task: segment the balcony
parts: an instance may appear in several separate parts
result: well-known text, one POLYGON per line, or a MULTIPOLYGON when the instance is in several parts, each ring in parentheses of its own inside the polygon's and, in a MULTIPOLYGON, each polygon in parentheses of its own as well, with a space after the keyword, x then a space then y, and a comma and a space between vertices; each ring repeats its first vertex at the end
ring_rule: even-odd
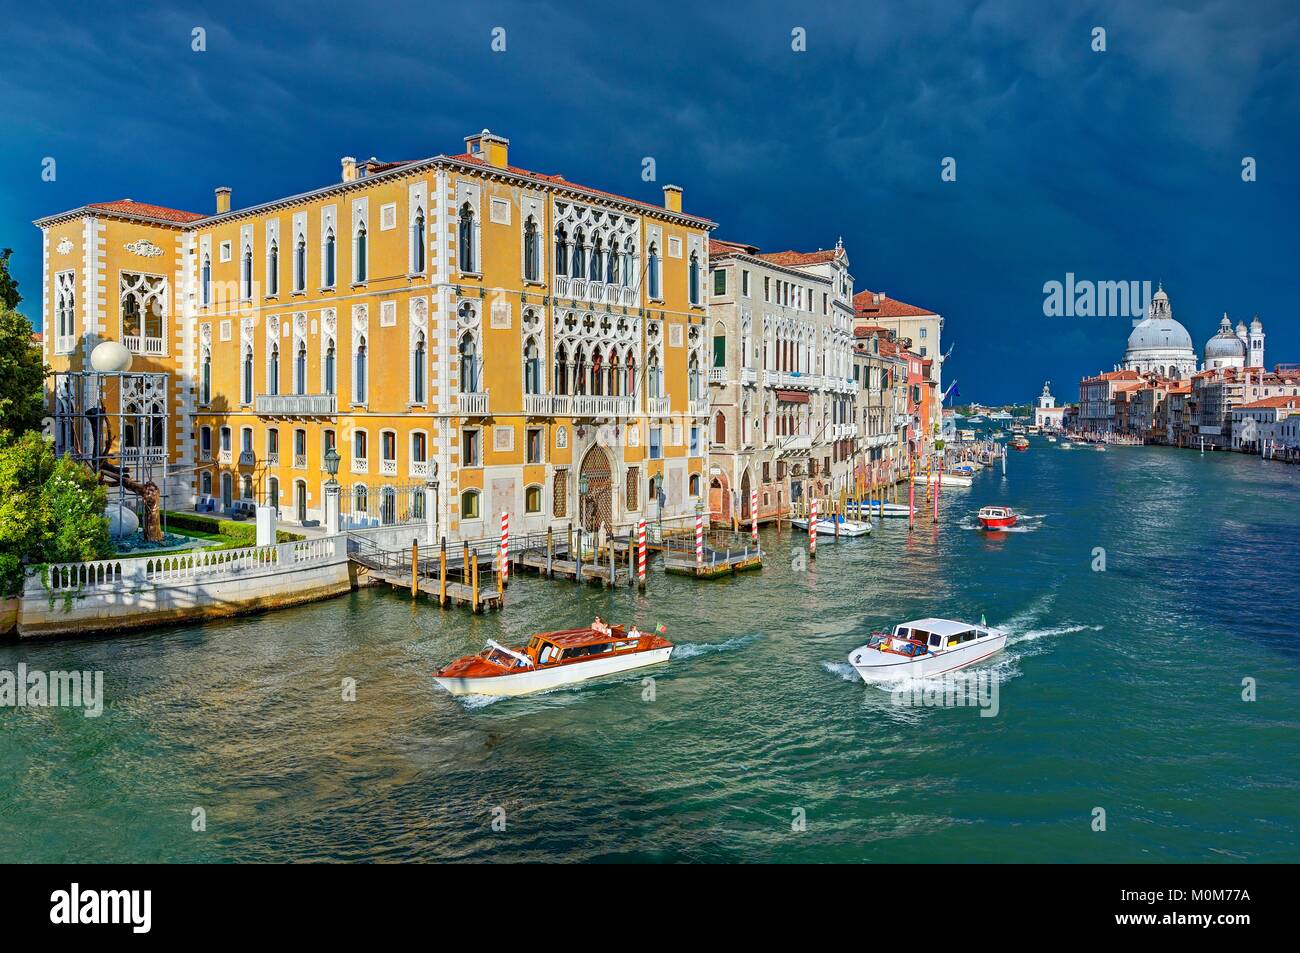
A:
POLYGON ((238 466, 243 467, 255 467, 257 462, 255 452, 251 450, 242 450, 239 455, 238 462, 238 466))
POLYGON ((611 305, 618 305, 620 297, 620 290, 615 284, 606 284, 604 294, 604 303, 611 305))
POLYGON ((426 479, 430 477, 430 465, 428 460, 413 460, 409 462, 408 475, 413 478, 426 479))
POLYGON ((56 353, 64 354, 72 352, 75 348, 77 337, 74 335, 58 335, 56 339, 56 353))
POLYGON ((688 412, 691 417, 702 417, 707 416, 710 412, 710 400, 707 398, 690 399, 688 412))
POLYGON ((628 287, 619 288, 619 293, 620 303, 624 306, 634 306, 637 302, 637 298, 635 289, 628 287))
POLYGON ((781 440, 778 446, 778 451, 781 455, 811 451, 812 443, 811 435, 803 434, 787 436, 781 440))
POLYGON ((586 296, 588 281, 584 278, 571 278, 569 282, 569 297, 576 299, 584 299, 586 296))
POLYGON ((485 416, 488 412, 488 400, 489 396, 487 391, 480 392, 463 392, 457 395, 459 412, 464 415, 471 416, 485 416))
POLYGON ((293 469, 305 470, 307 467, 306 453, 295 453, 293 457, 293 469))
POLYGON ((569 395, 526 394, 524 398, 525 402, 525 413, 531 416, 551 417, 556 416, 572 416, 572 402, 569 395))
POLYGON ((397 461, 394 459, 386 459, 381 459, 380 468, 380 476, 397 476, 397 461))
POLYGON ((219 451, 218 460, 219 464, 229 465, 232 461, 232 451, 228 448, 224 448, 219 451))
POLYGON ((165 352, 165 343, 164 338, 160 337, 133 335, 123 335, 122 343, 132 354, 161 355, 165 352))
POLYGON ((570 280, 567 276, 559 275, 555 275, 553 281, 553 289, 556 297, 569 297, 570 280))
POLYGON ((671 416, 670 399, 666 397, 653 398, 648 398, 648 412, 651 417, 666 417, 671 416))
POLYGON ((352 472, 356 474, 367 474, 369 471, 368 458, 364 457, 354 457, 352 461, 352 472))
POLYGON ((337 396, 332 394, 292 395, 269 395, 263 394, 255 396, 254 409, 255 413, 262 416, 289 417, 332 416, 337 413, 337 396))
POLYGON ((741 368, 741 382, 746 385, 753 386, 757 384, 757 370, 754 368, 741 368))
POLYGON ((597 281, 589 281, 586 290, 586 296, 589 301, 598 303, 604 300, 605 285, 601 282, 597 281))
POLYGON ((573 415, 580 417, 631 417, 635 412, 635 398, 628 396, 609 396, 577 395, 572 398, 573 402, 573 415))
POLYGON ((725 367, 711 367, 708 371, 708 380, 710 384, 723 384, 727 383, 727 371, 725 367))
POLYGON ((279 452, 268 452, 266 456, 266 465, 269 467, 278 467, 280 464, 279 452))

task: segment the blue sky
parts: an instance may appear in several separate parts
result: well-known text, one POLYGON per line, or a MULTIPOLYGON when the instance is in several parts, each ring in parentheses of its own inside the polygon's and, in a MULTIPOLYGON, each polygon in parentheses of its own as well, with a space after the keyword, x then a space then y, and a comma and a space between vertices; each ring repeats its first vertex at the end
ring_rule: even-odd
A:
POLYGON ((953 353, 944 377, 959 380, 961 400, 1026 401, 1051 377, 1058 394, 1077 397, 1077 379, 1119 361, 1130 324, 1125 318, 1045 318, 1043 283, 1066 278, 1163 281, 1177 316, 1201 347, 1225 310, 1235 319, 1258 313, 1266 325, 1268 362, 1300 361, 1300 239, 1300 7, 1291 2, 1134 3, 936 2, 885 4, 401 4, 188 5, 66 2, 8 14, 0 42, 0 246, 9 246, 34 321, 41 269, 36 217, 84 203, 126 197, 198 211, 211 209, 215 185, 230 185, 240 206, 334 182, 342 155, 412 158, 463 150, 463 136, 486 126, 511 138, 512 163, 657 202, 664 181, 683 185, 685 208, 720 222, 716 236, 775 249, 829 247, 843 235, 858 285, 942 312, 953 353), (658 183, 640 180, 644 156, 657 160, 658 183), (1241 181, 1244 156, 1257 161, 1257 182, 1241 181), (489 49, 493 27, 506 30, 506 52, 489 49), (207 31, 207 52, 190 50, 195 26, 207 31), (957 180, 941 182, 941 160, 956 159, 957 180), (1106 52, 1091 50, 1093 27, 1106 29, 1106 52), (56 159, 57 181, 41 181, 41 162, 56 159), (795 27, 806 30, 807 52, 790 49, 795 27))

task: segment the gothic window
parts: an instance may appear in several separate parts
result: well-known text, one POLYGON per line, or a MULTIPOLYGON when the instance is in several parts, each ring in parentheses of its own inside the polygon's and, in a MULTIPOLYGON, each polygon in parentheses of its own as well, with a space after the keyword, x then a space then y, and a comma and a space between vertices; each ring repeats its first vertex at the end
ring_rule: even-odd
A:
POLYGON ((540 281, 540 246, 537 225, 533 217, 529 215, 524 228, 524 276, 527 281, 540 281))
POLYGON ((635 286, 635 264, 634 260, 632 239, 625 240, 623 251, 623 266, 622 285, 630 288, 635 286))
POLYGON ((572 277, 577 278, 582 278, 585 272, 586 256, 585 236, 583 231, 580 227, 575 234, 575 242, 573 250, 572 271, 572 277))
POLYGON ((470 203, 466 202, 461 207, 459 214, 459 227, 458 231, 459 249, 459 266, 461 272, 470 273, 477 273, 477 267, 475 248, 475 230, 474 213, 470 203))
POLYGON ((305 341, 300 341, 295 354, 294 377, 295 394, 302 395, 306 393, 307 363, 307 349, 305 341))
POLYGON ((555 241, 555 275, 567 275, 568 244, 567 234, 563 226, 559 226, 556 230, 555 241))
POLYGON ((204 307, 210 306, 212 302, 211 287, 212 268, 210 255, 205 254, 201 270, 201 302, 204 307))
POLYGON ((479 393, 479 361, 476 343, 473 334, 467 332, 462 336, 459 346, 459 376, 460 392, 465 393, 479 393))
POLYGON ((304 237, 299 236, 295 245, 293 266, 294 290, 299 293, 305 291, 306 275, 306 243, 304 237))
POLYGON ((357 228, 354 238, 354 282, 361 283, 367 281, 367 232, 365 224, 362 222, 357 224, 357 228))
POLYGON ((690 257, 688 273, 689 289, 689 300, 691 305, 697 305, 701 303, 700 292, 700 264, 699 257, 697 252, 692 252, 690 257))
POLYGON ((688 366, 688 394, 690 400, 696 400, 701 398, 703 389, 698 358, 696 354, 692 353, 689 359, 688 366))
POLYGON ((726 331, 722 322, 716 322, 714 327, 713 336, 713 362, 712 366, 716 368, 724 368, 726 365, 726 331))
POLYGON ((725 445, 726 439, 726 422, 725 417, 722 411, 718 411, 715 417, 715 429, 714 442, 720 446, 725 445))
POLYGON ((425 218, 422 209, 417 208, 411 227, 411 273, 422 274, 425 270, 426 243, 425 234, 425 218))
POLYGON ((278 249, 278 242, 273 239, 269 245, 267 255, 267 295, 274 296, 278 294, 278 266, 279 262, 278 249))
MULTIPOLYGON (((327 230, 323 251, 324 287, 331 288, 335 285, 336 275, 336 242, 334 232, 332 228, 327 230)), ((303 270, 305 276, 305 264, 303 270)))
POLYGON ((272 342, 269 349, 267 372, 267 394, 274 395, 278 394, 280 371, 280 350, 278 342, 272 342))
POLYGON ((203 405, 209 404, 211 400, 211 375, 212 371, 211 358, 211 351, 209 347, 203 347, 202 352, 200 370, 199 402, 203 405))
POLYGON ((590 277, 592 281, 600 281, 602 270, 603 242, 601 237, 597 236, 594 241, 593 250, 590 265, 590 277))
POLYGON ((648 271, 649 297, 654 300, 659 300, 661 296, 660 289, 660 261, 656 243, 651 243, 648 249, 648 271))
POLYGON ((253 350, 250 344, 244 348, 241 364, 241 404, 251 404, 253 395, 253 350))
POLYGON ((336 347, 332 338, 327 341, 322 371, 323 379, 323 393, 332 395, 336 393, 336 347))
POLYGON ((426 341, 424 332, 420 330, 417 334, 412 357, 412 375, 411 398, 413 403, 420 404, 424 403, 426 399, 426 376, 427 354, 426 341))
POLYGON ((565 346, 561 344, 556 353, 554 386, 556 394, 565 395, 569 394, 569 379, 568 352, 565 346))
POLYGON ((367 387, 368 355, 367 344, 365 336, 360 336, 357 343, 354 364, 353 403, 363 404, 367 402, 367 387))
POLYGON ((530 338, 525 342, 524 353, 524 388, 526 394, 538 394, 542 393, 541 384, 541 366, 539 350, 535 339, 530 338))
POLYGON ((661 397, 662 376, 657 351, 652 350, 649 357, 647 367, 647 377, 648 397, 653 398, 661 397))
POLYGON ((247 301, 252 299, 252 281, 253 257, 251 248, 246 247, 243 252, 241 260, 240 282, 241 286, 241 300, 247 301))

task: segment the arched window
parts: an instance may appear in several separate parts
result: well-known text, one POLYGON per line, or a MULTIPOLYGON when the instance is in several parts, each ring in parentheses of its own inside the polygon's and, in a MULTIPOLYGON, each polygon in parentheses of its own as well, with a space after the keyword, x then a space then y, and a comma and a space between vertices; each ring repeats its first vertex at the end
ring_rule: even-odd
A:
POLYGON ((604 393, 603 380, 604 362, 601 354, 598 348, 594 352, 591 368, 591 386, 590 393, 594 396, 599 396, 604 393))
POLYGON ((606 258, 605 271, 605 279, 608 284, 615 284, 617 280, 618 268, 618 250, 616 241, 612 239, 606 258))
POLYGON ((526 394, 541 394, 541 370, 539 350, 535 339, 530 338, 525 342, 524 351, 524 388, 526 394))
POLYGON ((635 265, 632 238, 625 239, 623 250, 623 264, 622 285, 629 288, 634 287, 636 283, 635 278, 635 265))
POLYGON ((480 497, 479 491, 471 489, 462 493, 460 500, 460 515, 462 519, 478 519, 480 515, 479 499, 480 497))
POLYGON ((537 225, 533 217, 529 216, 524 227, 524 275, 526 281, 540 281, 540 246, 537 225))
POLYGON ((367 232, 365 224, 361 222, 357 226, 354 238, 354 282, 360 283, 367 281, 367 232))
POLYGON ((207 405, 211 400, 211 376, 212 372, 210 348, 204 347, 202 351, 200 373, 200 387, 199 400, 200 404, 207 405))
POLYGON ((593 250, 590 263, 590 279, 597 282, 601 280, 603 259, 603 240, 598 234, 594 241, 593 250))
POLYGON ((582 278, 585 272, 586 256, 585 235, 583 230, 580 227, 575 234, 575 241, 573 250, 572 271, 572 277, 577 278, 582 278))
POLYGON ((294 378, 294 388, 295 394, 302 395, 306 393, 307 358, 307 349, 305 341, 300 341, 295 355, 294 378))
POLYGON ((299 236, 294 249, 294 291, 301 292, 305 291, 306 275, 306 244, 304 236, 299 236))
POLYGON ((652 350, 649 355, 647 367, 647 379, 648 397, 653 398, 658 398, 662 396, 661 392, 662 376, 657 351, 652 350))
POLYGON ((648 268, 649 298, 656 300, 661 299, 660 286, 660 263, 656 243, 651 243, 648 249, 648 268))
POLYGON ((253 396, 253 351, 251 345, 245 347, 241 363, 241 404, 251 404, 253 396))
POLYGON ((459 227, 458 231, 459 245, 459 259, 460 271, 468 273, 476 273, 475 236, 474 212, 470 204, 466 202, 461 207, 459 215, 459 227))
POLYGON ((688 273, 689 289, 689 300, 692 305, 697 305, 701 303, 700 292, 700 263, 698 253, 693 251, 690 256, 688 273))
POLYGON ((716 368, 725 368, 726 364, 726 329, 721 321, 715 323, 713 334, 713 362, 712 366, 716 368))
POLYGON ((212 473, 208 469, 201 472, 200 483, 200 490, 201 494, 210 496, 212 493, 212 473))
POLYGON ((411 459, 413 463, 421 464, 427 462, 427 435, 422 431, 414 431, 411 435, 411 459))
POLYGON ((624 393, 629 396, 635 396, 638 390, 637 385, 637 369, 634 351, 630 347, 625 354, 625 378, 624 393))
POLYGON ((362 335, 358 340, 356 349, 354 365, 353 398, 354 403, 363 404, 367 402, 367 388, 368 354, 366 338, 362 335))
POLYGON ((411 227, 411 273, 422 274, 425 269, 425 257, 426 253, 425 236, 425 218, 422 209, 417 208, 411 227))
POLYGON ((573 391, 574 395, 586 395, 588 392, 586 347, 578 345, 575 353, 574 370, 573 391))
POLYGON ((391 486, 384 486, 381 490, 381 497, 380 520, 383 525, 391 525, 396 523, 396 490, 391 486))
POLYGON ((267 294, 273 296, 278 294, 278 241, 273 239, 269 245, 267 255, 267 294))
POLYGON ((525 493, 525 512, 529 514, 539 514, 542 510, 542 487, 535 485, 526 488, 525 493))
POLYGON ((556 352, 554 381, 555 393, 561 395, 567 395, 569 391, 569 376, 568 353, 566 346, 561 345, 556 352))
POLYGON ((279 483, 278 478, 271 477, 268 482, 268 502, 278 516, 279 502, 279 483))
POLYGON ((278 394, 280 371, 280 351, 278 342, 272 342, 268 353, 267 386, 266 393, 272 395, 278 394))
POLYGON ((203 306, 208 306, 212 304, 211 289, 211 285, 212 269, 210 255, 205 255, 203 261, 201 272, 201 301, 203 306))
POLYGON ((701 489, 701 479, 699 473, 691 473, 689 479, 689 485, 688 492, 690 496, 699 496, 701 489))
POLYGON ((689 358, 688 367, 688 395, 690 400, 698 400, 702 395, 702 388, 700 368, 697 354, 693 352, 689 358))
POLYGON ((415 347, 412 354, 411 383, 411 401, 416 404, 423 404, 426 399, 426 383, 427 349, 424 331, 417 332, 415 347))
POLYGON ((722 411, 718 411, 715 417, 715 430, 714 441, 719 445, 725 445, 726 439, 726 422, 725 417, 722 411))
POLYGON ((465 393, 479 393, 479 362, 475 339, 472 334, 467 332, 462 337, 458 348, 459 356, 459 376, 460 392, 465 393))
POLYGON ((323 253, 323 267, 324 287, 331 288, 335 285, 336 277, 336 242, 333 228, 329 228, 326 234, 323 253))
POLYGON ((554 253, 555 261, 555 274, 560 275, 567 274, 568 245, 567 234, 563 226, 556 228, 554 253))
POLYGON ((327 342, 322 371, 323 379, 323 393, 332 395, 336 393, 336 349, 334 340, 330 338, 327 342))
POLYGON ((241 286, 241 300, 252 300, 252 281, 253 257, 251 247, 246 247, 243 251, 241 262, 240 280, 241 286))
POLYGON ((358 485, 354 487, 353 496, 353 507, 354 513, 363 516, 368 514, 368 488, 364 485, 358 485))
POLYGON ((607 368, 608 384, 607 391, 612 396, 619 396, 619 372, 618 355, 612 346, 607 357, 607 368))

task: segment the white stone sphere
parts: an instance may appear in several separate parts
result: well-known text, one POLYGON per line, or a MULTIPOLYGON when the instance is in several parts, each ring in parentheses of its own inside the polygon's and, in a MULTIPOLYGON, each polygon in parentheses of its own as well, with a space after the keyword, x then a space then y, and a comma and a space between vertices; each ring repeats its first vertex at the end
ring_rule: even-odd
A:
POLYGON ((95 372, 107 373, 124 372, 130 369, 132 362, 132 355, 121 343, 114 341, 104 341, 96 346, 92 351, 90 358, 91 367, 95 372))
POLYGON ((104 512, 108 520, 110 537, 119 538, 133 535, 139 530, 139 519, 135 512, 125 506, 120 507, 115 503, 110 502, 104 512))

